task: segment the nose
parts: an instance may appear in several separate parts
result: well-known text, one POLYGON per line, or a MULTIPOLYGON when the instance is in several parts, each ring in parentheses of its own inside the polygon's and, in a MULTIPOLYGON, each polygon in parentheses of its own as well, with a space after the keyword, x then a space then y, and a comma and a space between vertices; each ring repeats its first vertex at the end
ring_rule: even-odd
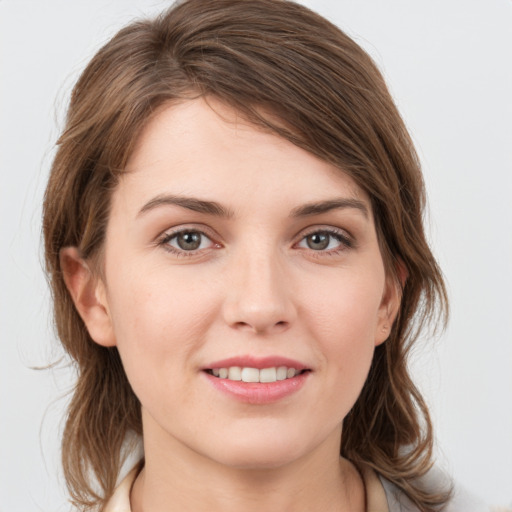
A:
POLYGON ((289 277, 284 264, 272 250, 268 250, 255 254, 243 253, 230 262, 229 277, 226 281, 227 290, 223 308, 224 321, 232 328, 257 334, 271 334, 285 331, 291 326, 296 317, 296 308, 293 301, 292 281, 289 277))

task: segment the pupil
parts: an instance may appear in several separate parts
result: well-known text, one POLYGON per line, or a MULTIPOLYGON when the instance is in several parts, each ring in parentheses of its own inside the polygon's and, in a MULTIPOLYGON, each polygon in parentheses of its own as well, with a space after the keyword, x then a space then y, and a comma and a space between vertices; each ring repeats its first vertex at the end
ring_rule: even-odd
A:
POLYGON ((315 233, 307 237, 307 241, 309 248, 316 250, 321 250, 327 248, 329 244, 329 235, 322 233, 315 233))
POLYGON ((186 232, 178 235, 177 241, 180 248, 184 250, 194 250, 200 247, 201 239, 201 235, 196 232, 186 232))

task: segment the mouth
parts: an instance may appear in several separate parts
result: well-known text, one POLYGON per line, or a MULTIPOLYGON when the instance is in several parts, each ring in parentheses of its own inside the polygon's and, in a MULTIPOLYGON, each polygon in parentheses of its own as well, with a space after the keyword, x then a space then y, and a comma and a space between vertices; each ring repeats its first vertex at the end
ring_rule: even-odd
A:
POLYGON ((234 366, 227 366, 225 367, 217 367, 203 370, 207 373, 219 379, 249 383, 273 383, 288 380, 310 371, 309 369, 299 369, 289 366, 277 366, 261 368, 234 366))
POLYGON ((277 355, 262 357, 257 357, 248 354, 215 361, 202 368, 202 372, 214 389, 221 392, 225 396, 243 403, 255 405, 262 405, 276 403, 294 396, 305 386, 314 370, 297 360, 277 355))

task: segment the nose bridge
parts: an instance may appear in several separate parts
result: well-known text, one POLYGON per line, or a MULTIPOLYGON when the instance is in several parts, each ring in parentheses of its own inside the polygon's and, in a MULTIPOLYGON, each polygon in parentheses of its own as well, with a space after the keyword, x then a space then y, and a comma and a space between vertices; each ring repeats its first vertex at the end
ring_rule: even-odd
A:
POLYGON ((276 246, 268 241, 263 243, 251 244, 239 250, 230 262, 230 282, 225 304, 225 319, 230 326, 259 333, 263 333, 286 329, 294 319, 294 310, 289 280, 287 278, 286 266, 276 246))

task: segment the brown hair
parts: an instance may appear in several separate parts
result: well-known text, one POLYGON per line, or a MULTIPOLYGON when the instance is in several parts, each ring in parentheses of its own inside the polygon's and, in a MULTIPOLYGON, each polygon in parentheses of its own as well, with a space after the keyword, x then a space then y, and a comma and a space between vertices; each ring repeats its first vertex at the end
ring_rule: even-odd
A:
POLYGON ((388 340, 376 349, 367 383, 344 423, 341 454, 356 463, 368 464, 402 489, 422 511, 433 511, 447 500, 448 494, 425 492, 416 482, 432 465, 433 433, 427 407, 410 378, 406 358, 421 329, 428 323, 443 325, 448 303, 442 276, 425 238, 422 221, 426 197, 417 156, 403 122, 373 61, 358 45, 335 26, 306 8, 285 0, 190 0, 180 3, 153 20, 136 21, 119 32, 92 59, 73 90, 64 132, 60 138, 44 201, 44 232, 47 269, 53 292, 57 331, 64 347, 76 365, 78 377, 69 409, 62 443, 64 471, 73 503, 83 509, 102 507, 114 489, 122 461, 123 445, 129 433, 142 434, 140 405, 127 380, 116 348, 105 348, 92 341, 65 287, 58 255, 63 247, 76 246, 85 260, 100 256, 109 214, 110 197, 134 147, 137 137, 159 107, 170 102, 210 95, 235 108, 250 121, 269 130, 344 170, 369 194, 386 269, 400 281, 399 274, 407 273, 399 314, 388 340), (94 490, 91 473, 102 490, 94 490))

